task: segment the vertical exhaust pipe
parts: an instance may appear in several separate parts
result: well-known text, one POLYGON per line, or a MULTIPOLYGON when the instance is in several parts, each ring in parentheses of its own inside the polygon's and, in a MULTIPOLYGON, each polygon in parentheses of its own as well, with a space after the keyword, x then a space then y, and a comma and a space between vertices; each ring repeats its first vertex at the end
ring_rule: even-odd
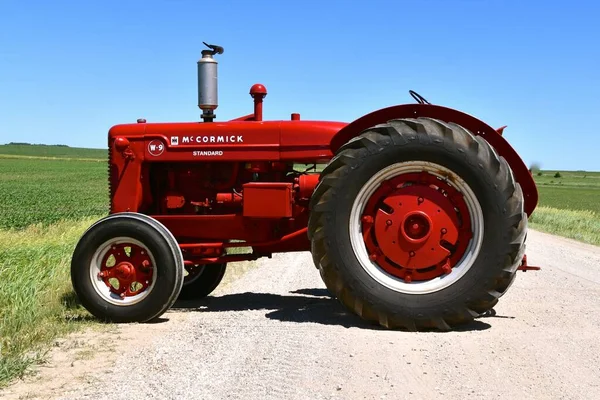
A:
POLYGON ((198 106, 202 111, 201 118, 206 122, 212 122, 216 116, 213 111, 218 107, 218 77, 217 70, 218 64, 213 56, 216 54, 223 54, 224 50, 221 46, 207 44, 206 42, 202 42, 210 49, 201 50, 202 58, 197 62, 198 76, 198 106))

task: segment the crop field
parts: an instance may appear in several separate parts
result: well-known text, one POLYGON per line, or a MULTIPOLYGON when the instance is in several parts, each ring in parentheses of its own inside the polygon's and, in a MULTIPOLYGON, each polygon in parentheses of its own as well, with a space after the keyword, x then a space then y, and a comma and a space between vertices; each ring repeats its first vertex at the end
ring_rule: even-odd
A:
POLYGON ((530 226, 535 229, 571 238, 600 246, 600 172, 572 171, 541 171, 534 174, 540 197, 539 205, 530 220, 530 226))
MULTIPOLYGON (((75 244, 81 234, 93 221, 108 213, 108 201, 106 149, 80 149, 58 146, 2 145, 0 149, 0 386, 27 370, 28 366, 40 359, 53 338, 86 323, 88 313, 75 302, 69 279, 69 262, 75 244)), ((534 175, 540 192, 540 205, 530 221, 533 228, 600 245, 600 173, 558 171, 542 171, 534 175)), ((299 171, 308 167, 297 165, 299 171)))
POLYGON ((600 213, 600 172, 568 171, 542 171, 534 175, 535 179, 540 195, 540 204, 544 206, 574 210, 587 210, 600 213), (560 177, 554 176, 558 173, 560 177))
POLYGON ((64 220, 72 220, 84 217, 108 213, 107 165, 105 161, 77 161, 71 160, 4 158, 0 157, 0 228, 24 228, 34 223, 49 224, 64 220))
POLYGON ((43 356, 49 342, 55 337, 75 328, 86 321, 87 312, 79 307, 74 299, 70 284, 69 273, 70 255, 78 238, 92 222, 108 212, 106 150, 82 149, 48 146, 6 146, 0 146, 0 386, 6 384, 10 379, 23 373, 31 363, 36 362, 43 356))

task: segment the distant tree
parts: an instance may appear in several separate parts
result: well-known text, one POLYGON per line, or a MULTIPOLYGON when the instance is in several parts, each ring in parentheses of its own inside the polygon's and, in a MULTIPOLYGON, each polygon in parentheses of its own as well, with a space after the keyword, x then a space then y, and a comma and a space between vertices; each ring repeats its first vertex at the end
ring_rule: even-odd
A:
POLYGON ((556 172, 554 176, 556 178, 561 178, 561 176, 560 172, 556 172))
POLYGON ((539 173, 541 170, 540 164, 538 162, 534 162, 530 165, 529 172, 533 174, 538 174, 538 176, 540 176, 539 173))
POLYGON ((537 176, 543 176, 543 174, 540 170, 537 174, 537 176))

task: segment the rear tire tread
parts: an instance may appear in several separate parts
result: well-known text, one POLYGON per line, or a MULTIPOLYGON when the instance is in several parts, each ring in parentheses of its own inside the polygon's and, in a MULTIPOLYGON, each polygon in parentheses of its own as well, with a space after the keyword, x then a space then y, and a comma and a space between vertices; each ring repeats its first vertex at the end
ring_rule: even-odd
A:
POLYGON ((410 331, 434 328, 445 331, 462 324, 470 322, 493 307, 514 281, 517 269, 524 251, 527 220, 523 205, 523 195, 520 185, 516 182, 507 161, 498 155, 485 139, 475 135, 459 125, 430 118, 405 118, 390 121, 367 130, 341 147, 333 159, 323 171, 319 182, 310 201, 311 212, 308 225, 308 236, 312 243, 313 258, 326 286, 344 306, 365 320, 390 328, 402 328, 410 331), (476 153, 482 165, 473 167, 486 169, 496 174, 496 181, 502 182, 502 186, 496 186, 497 194, 507 196, 504 212, 511 225, 510 252, 505 258, 504 267, 496 279, 487 283, 487 289, 458 308, 450 310, 442 316, 433 319, 411 318, 401 317, 380 309, 364 299, 356 297, 355 284, 351 280, 345 281, 342 277, 339 266, 328 256, 330 244, 328 242, 325 227, 339 192, 343 190, 339 178, 361 164, 366 156, 383 150, 386 143, 399 147, 416 140, 423 143, 435 142, 476 153))

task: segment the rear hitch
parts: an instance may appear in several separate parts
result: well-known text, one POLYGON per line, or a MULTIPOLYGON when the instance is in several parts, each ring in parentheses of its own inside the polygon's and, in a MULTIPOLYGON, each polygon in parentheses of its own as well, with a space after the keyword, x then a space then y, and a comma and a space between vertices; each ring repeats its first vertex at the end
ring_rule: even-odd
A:
POLYGON ((529 266, 527 263, 527 256, 525 255, 524 254, 521 265, 516 269, 519 270, 526 272, 530 270, 540 270, 541 268, 542 267, 533 266, 529 266))

